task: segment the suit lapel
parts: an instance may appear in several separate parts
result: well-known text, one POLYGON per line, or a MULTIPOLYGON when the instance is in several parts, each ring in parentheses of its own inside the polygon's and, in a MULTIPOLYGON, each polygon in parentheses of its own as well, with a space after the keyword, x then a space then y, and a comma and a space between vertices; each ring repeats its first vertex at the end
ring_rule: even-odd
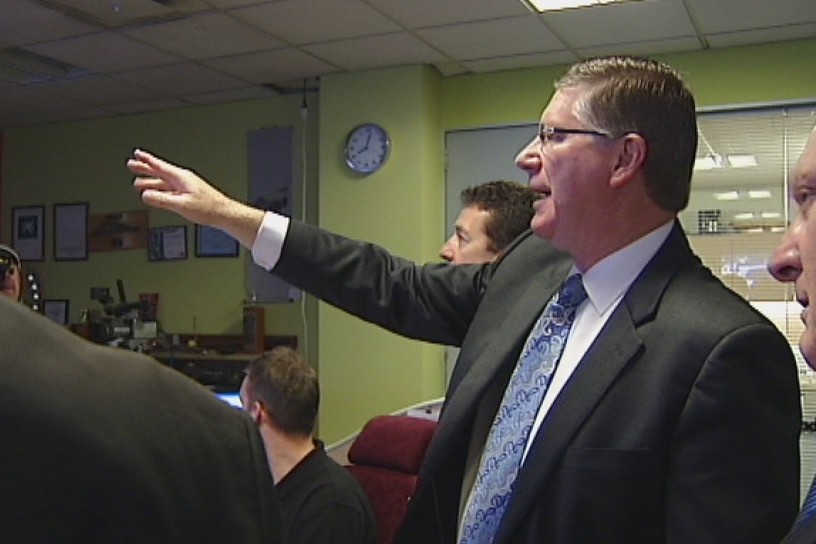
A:
POLYGON ((513 497, 504 516, 497 542, 506 542, 502 537, 510 534, 512 529, 523 519, 531 505, 536 502, 551 473, 563 457, 566 448, 620 372, 641 348, 642 344, 627 309, 619 306, 604 329, 604 334, 600 335, 567 382, 547 415, 534 439, 527 457, 516 480, 513 497))
POLYGON ((468 371, 446 401, 437 430, 428 450, 426 459, 430 461, 445 453, 450 440, 457 439, 454 434, 470 427, 470 422, 487 386, 496 379, 507 380, 517 360, 523 344, 533 324, 556 289, 564 279, 568 266, 560 267, 558 272, 544 271, 540 280, 532 283, 506 320, 496 329, 490 332, 491 340, 484 349, 469 361, 463 362, 470 365, 468 371))
POLYGON ((801 526, 794 529, 784 538, 781 544, 813 544, 816 540, 816 517, 809 520, 801 526))
POLYGON ((678 223, 662 247, 634 282, 565 385, 534 438, 529 453, 516 481, 514 494, 502 521, 496 542, 505 542, 533 504, 537 502, 550 474, 563 457, 565 451, 576 433, 623 369, 642 348, 642 341, 636 329, 643 323, 653 318, 663 293, 676 272, 694 259, 678 223))

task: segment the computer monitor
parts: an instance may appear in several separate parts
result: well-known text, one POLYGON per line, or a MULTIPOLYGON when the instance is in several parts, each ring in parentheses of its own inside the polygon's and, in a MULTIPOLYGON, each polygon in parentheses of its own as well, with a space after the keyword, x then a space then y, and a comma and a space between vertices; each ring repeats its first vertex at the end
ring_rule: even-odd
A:
POLYGON ((216 396, 225 402, 233 406, 238 408, 242 408, 242 405, 239 394, 238 392, 215 392, 216 396))

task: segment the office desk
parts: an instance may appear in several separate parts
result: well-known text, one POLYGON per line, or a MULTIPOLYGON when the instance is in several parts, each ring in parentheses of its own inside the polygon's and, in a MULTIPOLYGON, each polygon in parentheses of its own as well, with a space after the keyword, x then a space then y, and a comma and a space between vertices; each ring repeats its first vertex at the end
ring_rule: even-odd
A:
POLYGON ((244 376, 244 370, 250 361, 260 355, 256 353, 246 353, 220 354, 215 352, 203 353, 180 351, 171 351, 153 352, 149 354, 160 362, 177 370, 191 377, 200 383, 211 388, 216 392, 237 392, 244 376))

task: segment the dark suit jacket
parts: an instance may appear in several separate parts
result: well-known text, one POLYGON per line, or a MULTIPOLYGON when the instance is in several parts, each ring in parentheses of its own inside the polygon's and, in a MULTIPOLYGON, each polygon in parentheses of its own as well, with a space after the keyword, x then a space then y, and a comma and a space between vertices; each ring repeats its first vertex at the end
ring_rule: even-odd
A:
MULTIPOLYGON (((788 343, 772 324, 710 274, 691 251, 678 223, 663 246, 635 281, 559 395, 532 444, 496 538, 495 543, 623 543, 778 543, 793 522, 798 506, 800 404, 796 366, 788 343)), ((420 483, 401 532, 401 543, 455 543, 463 471, 474 422, 485 428, 498 403, 480 407, 491 384, 505 385, 533 322, 570 268, 570 260, 530 233, 521 237, 497 264, 483 266, 417 265, 391 256, 375 246, 347 240, 295 222, 290 227, 276 273, 333 304, 405 336, 462 346, 438 427, 421 470, 420 483)))
POLYGON ((812 544, 816 543, 816 516, 803 524, 799 527, 792 529, 790 533, 784 539, 781 544, 812 544))
POLYGON ((247 414, 225 404, 196 382, 142 354, 91 344, 23 306, 0 295, 0 542, 32 544, 84 543, 99 544, 281 543, 278 503, 260 436, 247 414))

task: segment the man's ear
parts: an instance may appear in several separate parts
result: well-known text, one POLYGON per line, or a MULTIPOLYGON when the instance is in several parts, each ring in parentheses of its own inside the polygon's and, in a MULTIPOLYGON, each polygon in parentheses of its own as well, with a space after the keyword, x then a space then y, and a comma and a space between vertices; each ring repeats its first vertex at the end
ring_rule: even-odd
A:
POLYGON ((261 402, 256 400, 252 403, 248 412, 252 418, 255 423, 260 426, 265 416, 265 413, 263 405, 261 402))
POLYGON ((646 140, 640 134, 634 133, 628 133, 621 137, 617 144, 619 152, 618 152, 610 181, 612 187, 619 187, 624 185, 634 178, 641 169, 647 157, 648 147, 646 140))

